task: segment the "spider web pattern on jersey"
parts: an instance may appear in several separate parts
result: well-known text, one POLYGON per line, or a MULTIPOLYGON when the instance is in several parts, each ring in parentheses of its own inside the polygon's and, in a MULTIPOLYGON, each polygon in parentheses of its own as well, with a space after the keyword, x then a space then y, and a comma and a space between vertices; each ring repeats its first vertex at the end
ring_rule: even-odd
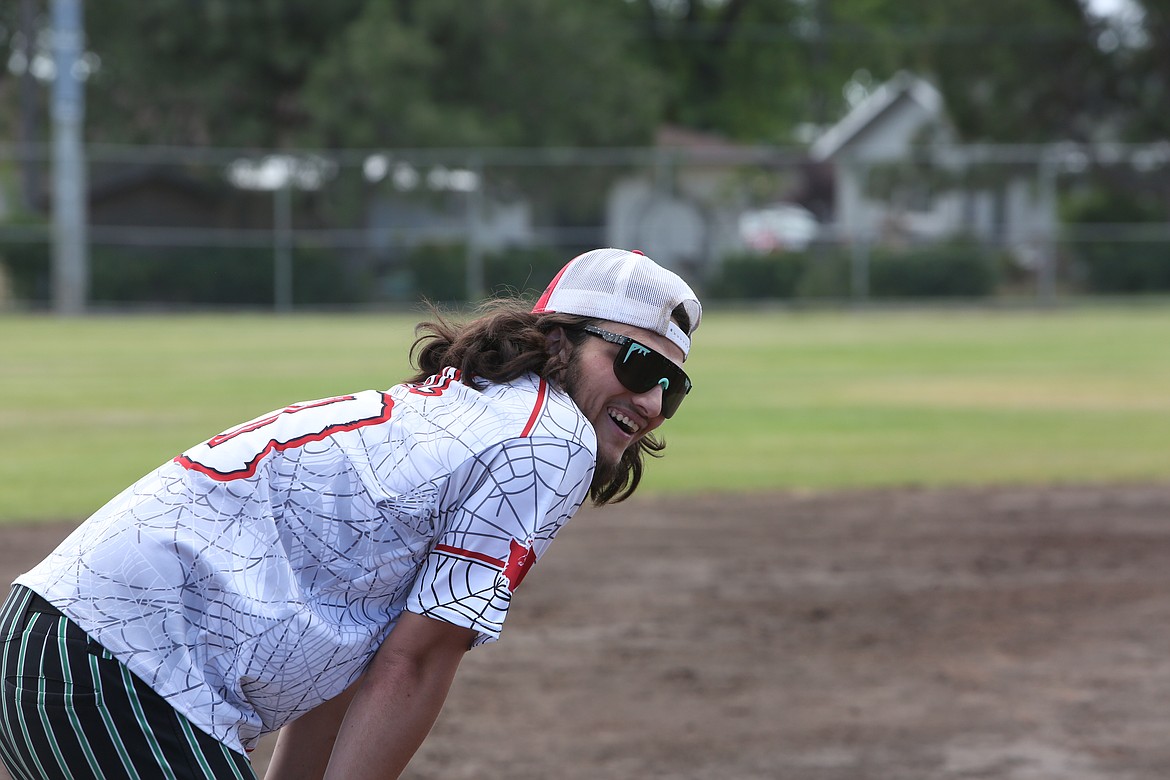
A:
POLYGON ((342 691, 360 672, 404 608, 478 630, 480 643, 498 638, 512 596, 507 565, 515 542, 539 556, 583 501, 592 473, 595 442, 590 425, 562 392, 542 393, 534 380, 476 390, 456 383, 440 393, 419 393, 417 387, 397 386, 387 394, 371 391, 286 408, 228 432, 185 453, 183 457, 207 468, 194 468, 178 459, 145 476, 82 525, 59 549, 20 581, 53 601, 197 725, 237 749, 251 747, 259 736, 342 691), (265 454, 251 471, 235 468, 263 449, 265 454), (384 419, 372 412, 390 403, 394 412, 384 419), (330 425, 337 430, 325 436, 305 436, 330 425))

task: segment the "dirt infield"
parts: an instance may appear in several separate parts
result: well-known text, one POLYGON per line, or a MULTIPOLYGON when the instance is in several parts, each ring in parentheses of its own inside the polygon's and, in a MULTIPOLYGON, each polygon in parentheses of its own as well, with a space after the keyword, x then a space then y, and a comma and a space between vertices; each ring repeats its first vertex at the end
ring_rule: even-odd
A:
MULTIPOLYGON (((579 514, 520 589, 501 643, 470 652, 436 728, 407 772, 411 779, 699 780, 939 780, 949 778, 1143 780, 1170 776, 1170 486, 1135 487, 869 492, 645 500, 579 514)), ((0 576, 10 578, 49 549, 69 528, 0 528, 0 576)), ((262 770, 267 747, 254 756, 262 770)))

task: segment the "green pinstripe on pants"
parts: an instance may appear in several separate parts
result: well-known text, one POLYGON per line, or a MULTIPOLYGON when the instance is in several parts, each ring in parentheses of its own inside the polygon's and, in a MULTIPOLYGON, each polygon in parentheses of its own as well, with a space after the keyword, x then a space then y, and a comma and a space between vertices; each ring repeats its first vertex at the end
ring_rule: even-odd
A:
POLYGON ((0 610, 0 671, 4 684, 0 707, 0 756, 14 780, 137 778, 141 780, 188 780, 214 778, 256 779, 247 759, 198 729, 76 626, 23 587, 16 586, 0 610))

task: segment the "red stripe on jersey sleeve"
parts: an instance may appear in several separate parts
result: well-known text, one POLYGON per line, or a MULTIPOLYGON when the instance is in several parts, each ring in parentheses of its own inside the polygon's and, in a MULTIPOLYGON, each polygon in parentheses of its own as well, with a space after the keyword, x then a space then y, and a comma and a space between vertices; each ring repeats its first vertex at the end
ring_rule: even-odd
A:
POLYGON ((437 544, 434 549, 436 552, 440 552, 474 560, 479 561, 500 569, 504 569, 506 565, 505 561, 474 551, 443 544, 437 544))

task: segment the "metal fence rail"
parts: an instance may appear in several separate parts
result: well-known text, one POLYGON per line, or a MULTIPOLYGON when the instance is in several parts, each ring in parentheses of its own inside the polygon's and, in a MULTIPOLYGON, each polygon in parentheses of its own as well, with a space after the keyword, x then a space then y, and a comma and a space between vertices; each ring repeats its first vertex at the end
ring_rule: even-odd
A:
MULTIPOLYGON (((717 293, 728 268, 747 259, 784 264, 804 255, 806 269, 830 255, 847 264, 847 284, 824 287, 821 296, 865 299, 883 293, 873 285, 890 257, 962 246, 976 250, 999 273, 995 294, 1051 299, 1068 293, 1133 292, 1161 284, 1170 263, 1170 226, 1160 179, 1170 161, 1170 143, 1141 145, 925 146, 812 161, 803 149, 722 145, 613 149, 510 149, 271 150, 93 145, 86 147, 88 299, 101 303, 152 303, 148 286, 131 295, 129 284, 111 285, 110 278, 176 262, 189 273, 225 274, 245 263, 266 280, 268 302, 282 311, 307 302, 306 295, 333 277, 359 278, 362 303, 393 302, 419 294, 418 253, 441 247, 458 255, 461 298, 480 298, 496 285, 485 263, 503 252, 543 250, 563 258, 594 245, 636 246, 717 293), (1120 185, 1141 196, 1111 208, 1103 195, 1120 185), (315 263, 319 276, 303 281, 294 271, 315 263), (1087 208, 1094 197, 1106 205, 1087 208)), ((20 305, 49 305, 53 236, 50 192, 28 192, 23 183, 50 181, 52 150, 44 144, 0 147, 0 269, 7 269, 9 295, 20 305)))

